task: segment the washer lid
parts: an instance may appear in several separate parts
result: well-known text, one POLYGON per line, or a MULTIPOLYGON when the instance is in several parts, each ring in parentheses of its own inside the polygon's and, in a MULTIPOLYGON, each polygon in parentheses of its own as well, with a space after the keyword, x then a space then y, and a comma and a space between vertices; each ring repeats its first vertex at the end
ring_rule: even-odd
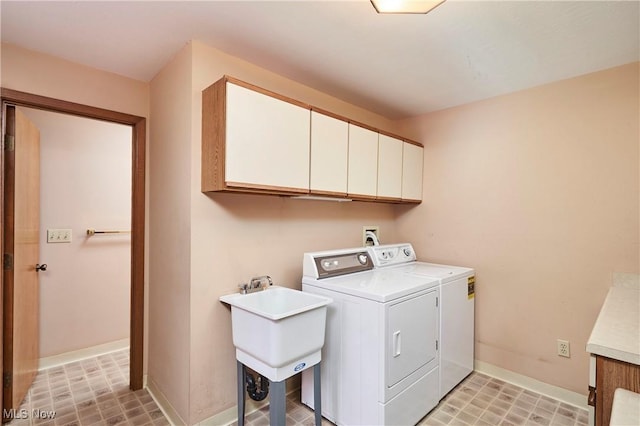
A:
POLYGON ((436 286, 440 283, 437 279, 405 273, 399 270, 383 270, 374 270, 318 280, 307 277, 303 277, 303 284, 309 285, 329 290, 364 298, 375 301, 384 303, 436 286))
POLYGON ((417 276, 427 277, 439 279, 443 282, 447 282, 461 277, 462 276, 472 275, 474 273, 473 269, 464 267, 419 262, 415 262, 402 267, 402 269, 405 273, 417 276))

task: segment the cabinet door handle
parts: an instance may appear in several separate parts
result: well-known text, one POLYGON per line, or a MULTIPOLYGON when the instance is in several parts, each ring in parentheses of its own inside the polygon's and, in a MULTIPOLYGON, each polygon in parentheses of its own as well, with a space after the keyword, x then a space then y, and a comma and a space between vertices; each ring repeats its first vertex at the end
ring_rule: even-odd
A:
POLYGON ((595 387, 591 386, 588 387, 589 392, 588 397, 588 405, 591 406, 595 407, 596 405, 596 395, 597 391, 595 387))
POLYGON ((398 357, 401 353, 401 331, 396 331, 393 335, 393 357, 398 357))

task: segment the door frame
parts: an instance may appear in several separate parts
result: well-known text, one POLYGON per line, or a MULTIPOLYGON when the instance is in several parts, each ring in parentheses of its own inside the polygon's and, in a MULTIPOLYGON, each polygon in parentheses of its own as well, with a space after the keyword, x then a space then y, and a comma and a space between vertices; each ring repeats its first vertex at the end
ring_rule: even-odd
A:
MULTIPOLYGON (((114 111, 56 99, 0 87, 0 97, 2 105, 2 135, 6 126, 5 107, 8 104, 44 110, 132 126, 132 198, 131 221, 131 264, 130 337, 130 388, 135 391, 143 387, 144 311, 144 279, 145 235, 145 166, 146 144, 146 118, 114 111)), ((0 167, 0 211, 4 211, 5 202, 4 197, 5 183, 4 179, 5 165, 4 143, 2 143, 0 167)), ((2 274, 0 274, 0 318, 3 318, 3 294, 4 284, 2 274)), ((4 214, 0 214, 0 228, 4 234, 4 214)), ((2 327, 0 327, 0 345, 3 341, 2 327)), ((0 367, 2 364, 2 351, 0 349, 0 367)), ((0 385, 0 402, 2 399, 2 385, 0 385)), ((6 252, 2 246, 2 253, 6 252)))

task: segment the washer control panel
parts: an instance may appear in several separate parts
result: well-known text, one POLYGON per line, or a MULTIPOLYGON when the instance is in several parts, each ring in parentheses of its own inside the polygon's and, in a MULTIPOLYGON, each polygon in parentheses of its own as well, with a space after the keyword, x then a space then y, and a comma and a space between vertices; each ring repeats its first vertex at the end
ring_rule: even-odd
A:
POLYGON ((318 278, 323 278, 368 270, 373 269, 373 263, 369 253, 365 250, 356 252, 333 255, 319 256, 314 258, 318 274, 318 278))
POLYGON ((376 267, 395 265, 414 261, 416 260, 416 256, 412 246, 408 243, 401 244, 396 244, 373 246, 369 247, 368 250, 376 267))

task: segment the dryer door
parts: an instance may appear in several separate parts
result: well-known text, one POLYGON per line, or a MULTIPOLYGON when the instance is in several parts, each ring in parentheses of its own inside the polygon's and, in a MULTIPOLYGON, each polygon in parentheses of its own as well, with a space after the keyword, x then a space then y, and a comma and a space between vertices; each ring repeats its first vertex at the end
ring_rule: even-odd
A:
POLYGON ((435 303, 438 293, 437 288, 425 293, 411 297, 397 303, 389 305, 387 313, 387 387, 391 388, 403 379, 429 363, 437 363, 437 354, 436 343, 438 331, 438 308, 435 303))

